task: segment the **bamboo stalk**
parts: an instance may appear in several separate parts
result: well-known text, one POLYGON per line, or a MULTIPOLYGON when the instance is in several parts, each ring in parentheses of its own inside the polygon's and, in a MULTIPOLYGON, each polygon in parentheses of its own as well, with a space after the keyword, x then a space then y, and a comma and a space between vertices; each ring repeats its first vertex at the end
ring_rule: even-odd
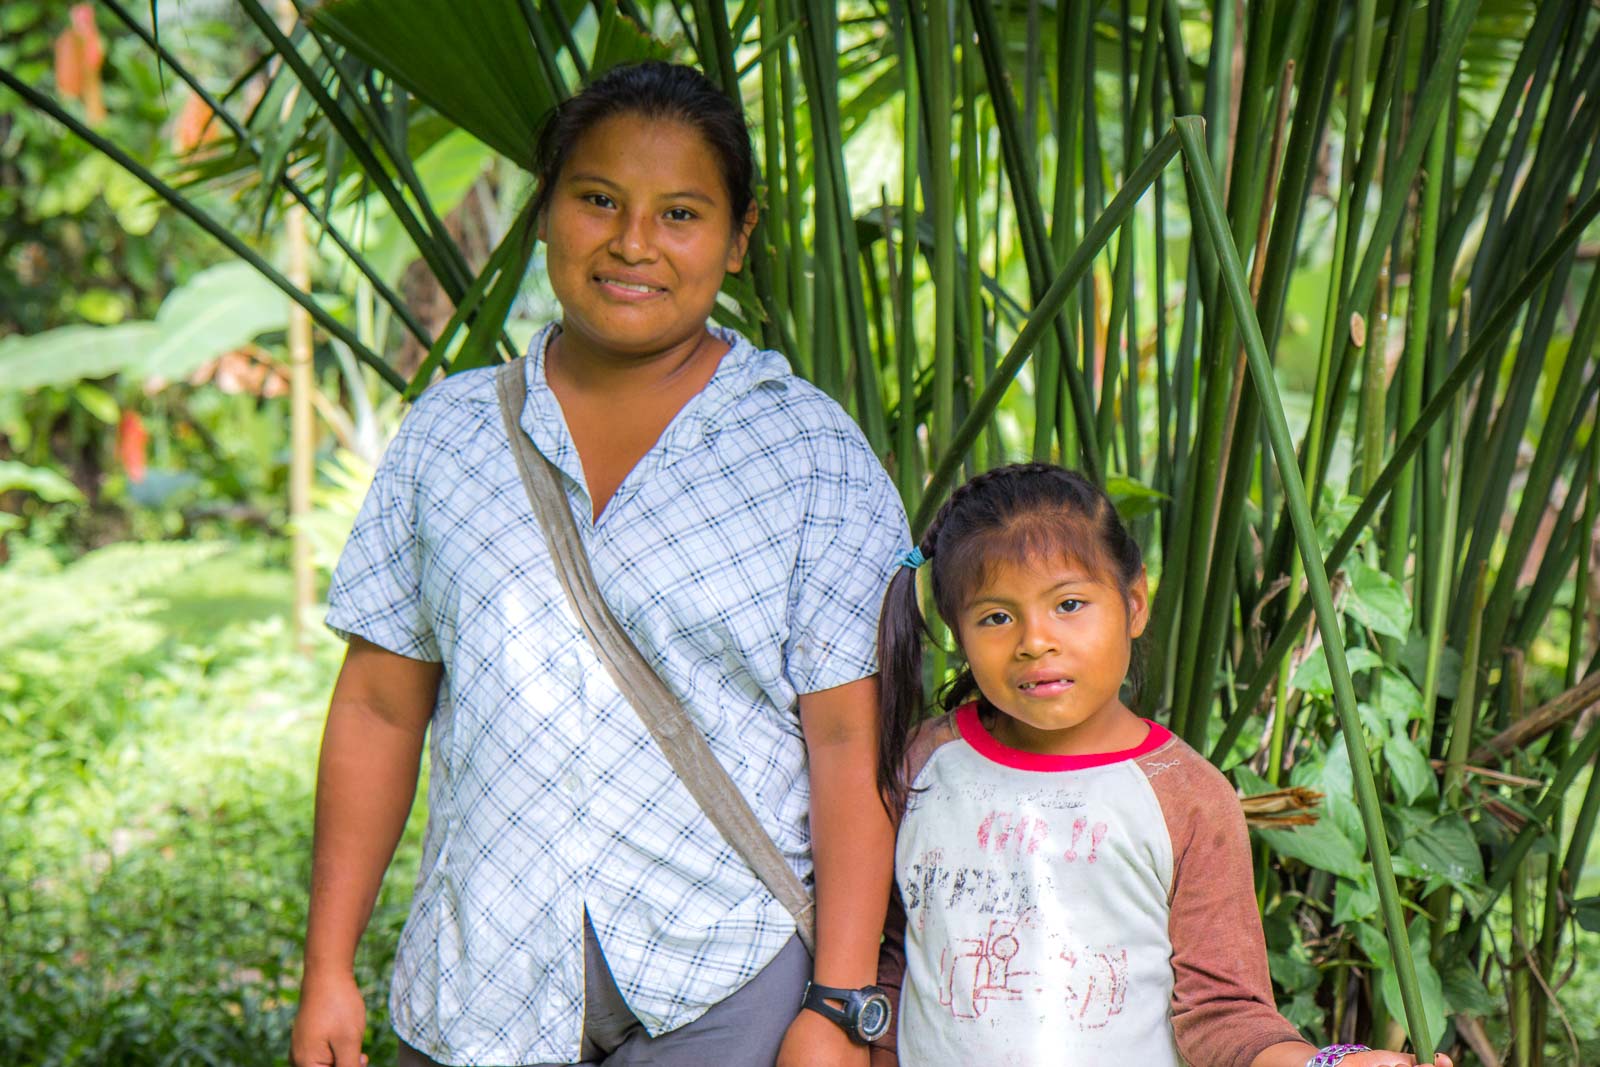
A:
POLYGON ((1306 573, 1334 688, 1334 702, 1347 746, 1357 803, 1361 814, 1385 927, 1405 1008, 1407 1028, 1418 1059, 1429 1063, 1433 1058, 1430 1031, 1418 984, 1372 770, 1365 746, 1350 673, 1326 572, 1321 568, 1322 553, 1299 473, 1296 453, 1282 409, 1265 344, 1249 298, 1244 272, 1227 226, 1197 120, 1179 118, 1175 122, 1195 194, 1192 202, 1204 225, 1203 232, 1219 260, 1222 280, 1244 336, 1250 368, 1262 405, 1306 573))

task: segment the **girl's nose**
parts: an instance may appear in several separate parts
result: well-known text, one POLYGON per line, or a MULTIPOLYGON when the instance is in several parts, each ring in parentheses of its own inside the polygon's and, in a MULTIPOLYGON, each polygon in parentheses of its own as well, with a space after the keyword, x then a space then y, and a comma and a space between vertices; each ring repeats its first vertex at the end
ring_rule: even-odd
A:
POLYGON ((1060 650, 1054 629, 1047 621, 1024 619, 1017 650, 1019 655, 1028 658, 1034 658, 1060 650))

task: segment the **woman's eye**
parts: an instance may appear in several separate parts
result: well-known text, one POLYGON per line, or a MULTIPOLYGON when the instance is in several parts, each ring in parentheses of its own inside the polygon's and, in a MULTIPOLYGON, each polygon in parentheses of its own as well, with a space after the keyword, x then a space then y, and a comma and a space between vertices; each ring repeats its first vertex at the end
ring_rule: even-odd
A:
POLYGON ((585 195, 581 198, 588 203, 601 208, 609 208, 615 206, 614 202, 608 195, 601 193, 590 193, 585 195))
POLYGON ((666 216, 669 220, 677 222, 684 222, 692 220, 696 217, 694 213, 687 208, 676 208, 668 209, 666 216))

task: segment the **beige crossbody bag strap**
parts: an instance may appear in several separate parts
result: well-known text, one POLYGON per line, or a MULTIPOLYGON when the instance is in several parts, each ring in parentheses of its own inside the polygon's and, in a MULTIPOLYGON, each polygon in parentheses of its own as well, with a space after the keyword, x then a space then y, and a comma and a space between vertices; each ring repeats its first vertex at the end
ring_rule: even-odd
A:
POLYGON ((806 890, 674 694, 651 667, 607 607, 591 571, 558 470, 533 445, 518 423, 526 398, 525 359, 519 359, 496 370, 497 390, 504 424, 528 499, 547 541, 559 580, 590 644, 616 685, 638 714, 673 769, 715 827, 780 903, 795 917, 798 935, 814 955, 814 904, 806 890))

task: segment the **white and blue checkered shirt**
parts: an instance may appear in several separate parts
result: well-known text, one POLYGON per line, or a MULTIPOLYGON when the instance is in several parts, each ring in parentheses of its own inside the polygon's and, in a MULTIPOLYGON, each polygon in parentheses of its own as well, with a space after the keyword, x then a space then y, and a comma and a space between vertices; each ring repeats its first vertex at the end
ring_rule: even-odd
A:
MULTIPOLYGON (((793 935, 794 923, 703 816, 590 648, 563 594, 507 445, 490 369, 449 377, 419 399, 383 459, 332 581, 328 625, 406 656, 446 665, 431 727, 429 818, 417 890, 399 948, 390 1003, 395 1027, 409 1044, 445 1063, 525 1064, 579 1059, 584 993, 583 913, 586 907, 621 992, 652 1035, 688 1023, 757 973, 793 935)), ((712 378, 626 478, 595 523, 578 455, 543 369, 549 326, 531 344, 522 428, 561 471, 595 576, 611 610, 684 705, 798 874, 809 880, 808 781, 796 697, 869 676, 875 669, 875 626, 884 586, 909 538, 898 495, 860 432, 833 400, 791 374, 784 358, 719 329, 731 347, 712 378)))

